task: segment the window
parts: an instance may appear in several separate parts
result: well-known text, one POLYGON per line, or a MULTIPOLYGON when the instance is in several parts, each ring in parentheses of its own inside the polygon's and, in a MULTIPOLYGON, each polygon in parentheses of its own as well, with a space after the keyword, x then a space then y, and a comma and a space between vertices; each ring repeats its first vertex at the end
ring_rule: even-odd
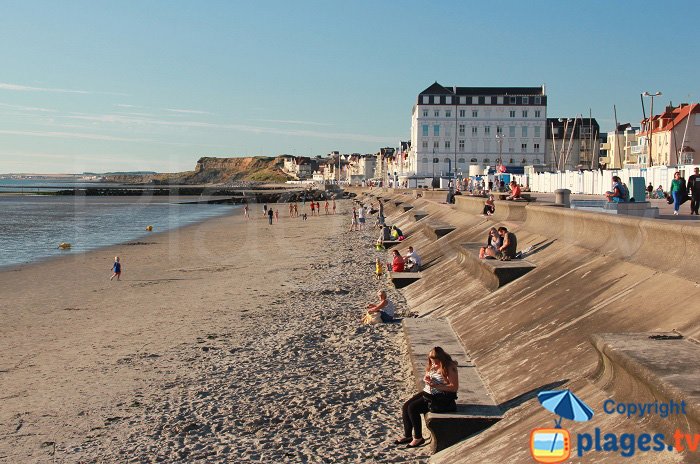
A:
POLYGON ((509 97, 509 104, 513 105, 516 104, 516 97, 511 97, 513 96, 509 97))
POLYGON ((529 104, 529 97, 522 97, 522 104, 525 105, 529 104))
POLYGON ((459 117, 462 118, 466 117, 466 110, 459 110, 459 117))
POLYGON ((464 135, 465 133, 465 125, 463 124, 459 124, 459 135, 464 135))
POLYGON ((540 160, 539 158, 535 158, 533 161, 533 164, 540 164, 540 160))
POLYGON ((435 125, 434 124, 433 129, 434 136, 439 136, 440 134, 440 127, 439 125, 435 125))
POLYGON ((462 96, 461 95, 459 102, 459 103, 463 105, 466 104, 466 97, 462 96))
POLYGON ((484 129, 484 134, 486 135, 490 135, 490 126, 485 126, 484 129))
POLYGON ((446 118, 450 118, 451 116, 451 110, 446 110, 445 115, 446 118))
POLYGON ((528 112, 527 110, 523 110, 522 112, 522 116, 523 118, 527 118, 528 116, 528 112))
POLYGON ((478 162, 477 158, 471 158, 470 161, 472 163, 476 163, 478 162))
POLYGON ((477 118, 478 116, 478 110, 472 110, 472 116, 473 118, 477 118))
POLYGON ((464 151, 465 145, 465 141, 463 140, 459 140, 458 147, 459 145, 459 151, 462 152, 464 151))
POLYGON ((508 151, 509 153, 513 153, 514 152, 514 148, 513 147, 509 147, 508 151))
POLYGON ((524 143, 522 145, 521 143, 521 148, 523 152, 527 151, 527 145, 528 144, 524 143))
POLYGON ((491 104, 491 98, 492 97, 489 96, 485 97, 485 104, 491 104))
POLYGON ((522 137, 527 137, 528 135, 528 128, 527 126, 523 126, 522 129, 522 137))
POLYGON ((534 129, 534 137, 539 138, 541 135, 541 128, 539 126, 535 126, 534 129))
POLYGON ((443 162, 444 160, 444 164, 445 163, 449 165, 451 164, 451 159, 449 158, 444 158, 443 162))
POLYGON ((434 117, 437 118, 439 117, 440 111, 438 110, 434 110, 434 117))
POLYGON ((434 104, 440 104, 441 102, 441 97, 439 96, 434 96, 434 104))
POLYGON ((422 163, 427 163, 425 164, 429 163, 429 159, 427 157, 423 157, 422 159, 422 163))
POLYGON ((429 104, 429 96, 423 96, 422 99, 422 103, 425 104, 429 104))
POLYGON ((503 133, 503 127, 501 126, 497 126, 496 131, 497 131, 497 135, 502 135, 503 133))
POLYGON ((540 145, 539 143, 535 143, 533 147, 533 151, 536 153, 539 152, 540 145))
POLYGON ((541 116, 541 111, 539 110, 535 110, 534 114, 535 118, 540 118, 541 116))
POLYGON ((428 147, 428 142, 427 140, 423 140, 422 144, 422 148, 425 149, 429 148, 428 147))
POLYGON ((447 149, 451 148, 451 142, 448 140, 444 142, 444 148, 447 149))
POLYGON ((534 104, 536 105, 540 105, 541 103, 541 97, 537 96, 535 97, 534 98, 534 104))
POLYGON ((515 137, 515 133, 516 127, 514 126, 509 126, 509 136, 511 137, 515 137))
POLYGON ((511 118, 515 118, 515 112, 516 114, 515 110, 510 110, 509 115, 511 118))
POLYGON ((486 165, 487 164, 490 162, 490 159, 488 158, 484 158, 483 161, 486 165))
POLYGON ((445 99, 445 103, 448 104, 452 104, 452 97, 450 96, 446 96, 445 99))
POLYGON ((422 113, 423 117, 428 117, 428 110, 423 110, 422 113))
POLYGON ((472 129, 472 136, 474 136, 478 135, 478 128, 475 126, 473 126, 472 129))
POLYGON ((466 162, 465 158, 459 158, 458 160, 458 164, 462 164, 462 165, 466 164, 466 162))
POLYGON ((434 149, 439 149, 439 141, 434 141, 433 146, 434 149))
POLYGON ((472 96, 472 104, 478 104, 478 99, 479 101, 478 97, 474 96, 473 98, 472 96))
POLYGON ((423 124, 425 125, 422 125, 422 136, 426 137, 428 136, 429 126, 427 124, 423 124))
POLYGON ((505 99, 501 96, 500 96, 498 97, 497 98, 497 104, 503 104, 504 100, 505 99))

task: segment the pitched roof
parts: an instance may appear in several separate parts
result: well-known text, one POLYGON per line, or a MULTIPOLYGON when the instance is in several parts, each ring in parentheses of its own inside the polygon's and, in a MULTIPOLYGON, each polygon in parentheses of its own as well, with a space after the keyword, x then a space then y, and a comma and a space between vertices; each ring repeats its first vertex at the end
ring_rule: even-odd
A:
POLYGON ((418 95, 444 95, 448 94, 457 95, 485 96, 500 95, 516 96, 517 95, 526 95, 545 96, 544 87, 455 87, 445 87, 436 82, 418 95))
MULTIPOLYGON (((652 132, 655 133, 670 131, 683 122, 691 114, 700 113, 700 104, 694 103, 696 104, 683 104, 678 107, 667 109, 663 114, 651 116, 652 124, 652 132)), ((643 128, 648 123, 649 117, 641 121, 643 128)), ((640 135, 644 135, 648 134, 648 130, 640 131, 640 135)))

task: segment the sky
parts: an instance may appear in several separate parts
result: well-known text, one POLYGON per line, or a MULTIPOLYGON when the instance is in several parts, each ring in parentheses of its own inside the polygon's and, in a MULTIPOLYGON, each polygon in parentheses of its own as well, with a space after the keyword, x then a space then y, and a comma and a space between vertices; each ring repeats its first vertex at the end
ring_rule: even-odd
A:
POLYGON ((436 81, 445 86, 546 86, 549 117, 572 117, 592 113, 605 132, 614 128, 614 104, 618 121, 638 125, 642 117, 640 92, 663 92, 654 101, 655 113, 665 105, 700 101, 700 62, 694 30, 700 9, 699 1, 503 1, 495 2, 384 0, 129 1, 73 0, 68 2, 4 0, 0 6, 0 173, 21 172, 43 173, 148 170, 163 172, 191 170, 200 156, 324 155, 332 151, 370 153, 410 138, 411 110, 419 93, 436 81))

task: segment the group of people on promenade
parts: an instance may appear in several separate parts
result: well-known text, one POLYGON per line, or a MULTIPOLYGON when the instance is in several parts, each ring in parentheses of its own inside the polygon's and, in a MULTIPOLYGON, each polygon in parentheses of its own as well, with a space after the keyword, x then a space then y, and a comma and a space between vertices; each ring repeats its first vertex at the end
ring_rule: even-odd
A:
MULTIPOLYGON (((662 185, 656 189, 656 198, 665 198, 669 204, 673 204, 673 215, 680 215, 680 206, 690 199, 690 214, 699 215, 700 201, 700 168, 696 167, 693 174, 689 177, 687 182, 682 176, 680 171, 676 171, 667 194, 663 191, 662 185)), ((630 195, 628 189, 619 176, 612 176, 612 189, 604 194, 609 202, 622 203, 630 201, 630 195)), ((654 197, 654 190, 651 183, 645 188, 650 199, 654 197)))

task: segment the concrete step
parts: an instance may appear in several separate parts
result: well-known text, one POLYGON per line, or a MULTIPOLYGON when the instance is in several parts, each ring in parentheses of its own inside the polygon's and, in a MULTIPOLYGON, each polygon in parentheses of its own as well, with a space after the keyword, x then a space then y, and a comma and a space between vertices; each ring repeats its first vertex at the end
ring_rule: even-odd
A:
POLYGON ((471 275, 479 279, 489 290, 494 291, 503 286, 523 276, 537 267, 535 265, 525 260, 519 259, 508 261, 502 261, 495 259, 479 259, 479 249, 485 244, 481 243, 467 243, 461 245, 459 249, 461 264, 469 269, 471 275))

